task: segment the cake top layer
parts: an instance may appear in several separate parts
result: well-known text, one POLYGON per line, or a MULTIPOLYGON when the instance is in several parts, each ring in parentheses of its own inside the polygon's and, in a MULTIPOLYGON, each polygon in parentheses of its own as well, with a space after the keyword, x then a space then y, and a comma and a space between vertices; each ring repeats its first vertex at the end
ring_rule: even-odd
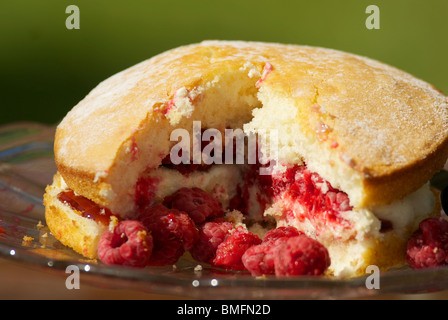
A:
MULTIPOLYGON (((109 177, 114 170, 119 172, 128 166, 135 154, 124 150, 146 148, 140 134, 161 136, 152 142, 164 145, 147 154, 155 159, 142 160, 134 170, 140 171, 161 162, 160 152, 166 153, 169 148, 169 135, 160 133, 163 127, 168 133, 177 127, 188 126, 195 120, 218 124, 222 127, 230 126, 236 122, 250 122, 252 109, 261 107, 253 103, 242 103, 239 111, 230 106, 217 104, 196 108, 207 97, 221 90, 221 96, 234 89, 224 85, 220 79, 226 76, 227 82, 234 76, 254 88, 249 95, 256 99, 258 93, 267 97, 263 103, 275 103, 275 113, 289 112, 279 101, 285 101, 296 108, 295 114, 290 117, 288 126, 298 126, 298 132, 316 142, 316 150, 331 150, 333 159, 337 153, 339 160, 367 181, 377 184, 383 180, 405 175, 410 171, 419 173, 408 177, 417 188, 441 167, 448 155, 448 121, 447 98, 431 85, 391 66, 363 57, 334 50, 304 46, 249 42, 207 41, 201 43, 182 47, 168 51, 121 72, 102 82, 68 113, 58 127, 55 145, 56 163, 70 187, 76 187, 70 174, 84 180, 84 189, 91 183, 103 182, 114 183, 109 177), (214 116, 216 121, 206 120, 214 116)), ((229 92, 230 95, 248 96, 240 92, 229 92)))

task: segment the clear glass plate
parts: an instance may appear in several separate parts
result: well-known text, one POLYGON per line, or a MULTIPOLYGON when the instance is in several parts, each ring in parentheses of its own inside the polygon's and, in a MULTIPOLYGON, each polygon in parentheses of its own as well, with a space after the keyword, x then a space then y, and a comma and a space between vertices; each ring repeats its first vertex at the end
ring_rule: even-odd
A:
MULTIPOLYGON (((45 226, 44 211, 42 198, 46 185, 51 182, 56 169, 53 159, 53 141, 55 128, 35 123, 18 123, 0 127, 0 228, 5 232, 0 232, 0 257, 63 275, 68 265, 76 265, 81 271, 81 280, 105 288, 137 290, 150 293, 163 294, 200 299, 335 299, 363 297, 389 293, 416 293, 435 292, 448 289, 448 268, 414 271, 406 268, 387 272, 381 274, 379 290, 366 288, 366 280, 369 275, 353 279, 341 280, 319 277, 300 277, 292 279, 277 279, 273 277, 257 279, 244 272, 228 272, 203 265, 201 270, 197 270, 197 263, 187 257, 183 257, 175 266, 159 267, 148 267, 144 269, 137 269, 104 265, 96 261, 88 261, 70 249, 63 246, 53 237, 45 226)), ((445 175, 440 175, 433 180, 439 185, 444 185, 447 180, 445 175)))

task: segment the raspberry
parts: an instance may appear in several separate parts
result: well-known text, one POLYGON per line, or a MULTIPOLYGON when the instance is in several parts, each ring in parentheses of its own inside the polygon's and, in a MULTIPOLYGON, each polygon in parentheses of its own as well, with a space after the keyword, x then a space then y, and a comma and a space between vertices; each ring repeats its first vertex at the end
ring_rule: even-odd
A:
POLYGON ((277 247, 274 254, 275 273, 277 277, 304 275, 322 275, 331 263, 328 251, 324 246, 317 241, 304 235, 289 238, 277 247))
POLYGON ((153 247, 153 241, 152 237, 147 231, 143 224, 135 220, 127 220, 121 222, 114 228, 113 232, 108 231, 104 232, 98 244, 98 256, 101 261, 106 264, 112 264, 136 267, 145 267, 151 255, 153 247))
POLYGON ((304 211, 300 215, 299 219, 308 219, 316 228, 320 233, 320 225, 324 224, 328 226, 334 225, 349 228, 351 227, 350 223, 345 219, 341 213, 352 209, 349 200, 348 195, 341 191, 332 187, 331 185, 316 173, 311 172, 305 165, 301 166, 288 167, 282 175, 273 175, 273 180, 272 190, 274 197, 286 197, 304 207, 304 211))
POLYGON ((174 209, 181 210, 189 214, 189 215, 197 225, 204 222, 209 218, 220 217, 224 216, 224 211, 219 201, 203 190, 199 188, 181 188, 173 194, 165 198, 163 204, 168 207, 174 209))
POLYGON ((242 261, 242 257, 247 249, 262 242, 260 238, 256 235, 250 232, 242 227, 238 227, 232 234, 228 236, 226 240, 219 245, 216 252, 216 255, 213 261, 213 265, 219 266, 230 269, 240 270, 244 270, 245 268, 242 261))
POLYGON ((304 234, 293 227, 289 226, 287 227, 279 227, 268 231, 264 236, 262 244, 251 247, 245 252, 242 258, 242 261, 246 269, 250 271, 253 276, 257 276, 275 274, 274 255, 279 245, 285 242, 288 238, 304 234))
POLYGON ((419 228, 412 236, 408 242, 407 249, 406 260, 413 269, 418 269, 438 267, 448 265, 448 221, 442 218, 428 218, 420 223, 419 228))
POLYGON ((185 252, 180 242, 175 240, 167 241, 162 244, 158 243, 154 250, 148 263, 149 266, 157 266, 172 265, 176 263, 179 259, 185 252))
POLYGON ((250 271, 252 276, 260 276, 264 275, 275 274, 274 257, 274 247, 267 243, 261 243, 263 244, 252 246, 246 251, 242 257, 242 262, 245 268, 250 271))
POLYGON ((266 241, 274 240, 285 237, 291 237, 300 235, 304 234, 302 232, 291 226, 286 226, 288 227, 280 227, 272 229, 266 232, 266 233, 263 238, 263 242, 268 242, 266 241))
POLYGON ((152 235, 154 242, 154 246, 152 255, 148 264, 153 265, 161 265, 174 264, 182 256, 184 252, 191 249, 198 239, 198 231, 195 224, 185 212, 173 209, 169 209, 160 204, 156 204, 148 209, 140 216, 140 220, 152 235))
POLYGON ((203 224, 199 226, 199 238, 194 247, 189 251, 194 259, 200 262, 211 263, 215 257, 217 248, 230 234, 230 230, 234 229, 234 225, 230 222, 226 222, 228 221, 219 218, 212 221, 203 224))

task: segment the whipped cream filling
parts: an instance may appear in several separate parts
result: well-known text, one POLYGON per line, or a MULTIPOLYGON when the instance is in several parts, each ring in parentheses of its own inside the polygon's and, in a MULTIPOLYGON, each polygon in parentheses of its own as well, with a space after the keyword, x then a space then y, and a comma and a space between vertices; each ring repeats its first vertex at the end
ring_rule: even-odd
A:
POLYGON ((394 231, 397 235, 403 235, 412 223, 414 223, 421 218, 425 217, 435 209, 435 199, 433 191, 431 190, 429 182, 428 182, 415 192, 410 194, 403 199, 394 202, 388 205, 374 207, 370 210, 377 218, 390 221, 392 224, 394 231))

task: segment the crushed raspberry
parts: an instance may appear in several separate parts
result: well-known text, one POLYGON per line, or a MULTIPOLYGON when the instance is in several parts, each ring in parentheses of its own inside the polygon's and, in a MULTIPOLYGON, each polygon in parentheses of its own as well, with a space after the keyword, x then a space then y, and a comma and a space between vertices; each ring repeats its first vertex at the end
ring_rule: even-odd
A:
POLYGON ((242 257, 242 261, 246 269, 251 272, 252 276, 257 276, 275 274, 275 269, 274 258, 277 248, 288 239, 297 236, 304 234, 293 227, 289 226, 287 227, 280 227, 267 231, 263 239, 263 242, 259 245, 253 246, 246 251, 242 257))
POLYGON ((330 148, 334 148, 333 149, 338 147, 339 146, 338 142, 333 140, 330 145, 330 148))
POLYGON ((160 183, 160 179, 149 176, 141 177, 137 182, 135 188, 135 202, 140 211, 144 210, 144 209, 153 204, 153 202, 158 184, 160 183))
POLYGON ((169 208, 181 210, 187 213, 193 220, 197 224, 203 223, 210 218, 221 217, 225 214, 220 202, 211 195, 199 188, 182 188, 164 199, 163 204, 169 208))
POLYGON ((413 235, 408 242, 407 249, 406 260, 413 269, 419 269, 437 267, 448 265, 448 221, 442 218, 428 218, 420 223, 419 228, 413 235))
POLYGON ((153 241, 152 237, 140 221, 132 220, 126 220, 121 222, 114 228, 113 232, 108 231, 104 232, 98 244, 98 257, 103 263, 136 267, 145 267, 147 264, 151 255, 153 247, 153 241))
POLYGON ((166 103, 164 105, 161 111, 163 115, 167 115, 170 111, 175 105, 174 98, 170 100, 166 103))
POLYGON ((240 270, 244 270, 245 268, 242 261, 242 257, 246 250, 253 246, 261 243, 262 241, 258 236, 250 232, 242 227, 238 227, 233 232, 227 239, 218 246, 215 257, 212 263, 217 266, 222 267, 229 269, 240 270))
POLYGON ((199 226, 199 239, 194 246, 190 251, 191 254, 194 259, 200 262, 208 263, 212 263, 216 255, 216 251, 219 245, 230 236, 230 231, 234 229, 234 225, 230 222, 219 218, 214 220, 203 224, 199 226))
POLYGON ((328 251, 324 246, 317 241, 301 234, 300 236, 290 237, 276 248, 274 256, 275 273, 277 277, 307 275, 313 276, 322 275, 331 263, 328 251))
POLYGON ((268 75, 273 69, 273 66, 268 62, 267 62, 264 67, 262 75, 260 79, 255 83, 256 88, 260 88, 262 83, 263 82, 264 82, 268 75))
POLYGON ((318 232, 321 226, 336 225, 350 228, 350 223, 341 216, 339 213, 351 210, 349 199, 347 194, 339 190, 334 188, 317 174, 310 171, 305 165, 301 166, 296 165, 287 169, 282 175, 274 175, 272 178, 272 188, 274 197, 288 197, 293 201, 299 203, 305 207, 304 216, 299 218, 307 218, 310 222, 314 224, 318 232))
POLYGON ((100 206, 91 200, 79 195, 75 194, 75 192, 71 190, 67 190, 59 193, 57 197, 59 201, 69 206, 73 209, 81 213, 83 217, 96 221, 103 224, 107 226, 109 224, 110 220, 113 215, 109 209, 100 206))
POLYGON ((161 204, 157 204, 144 211, 139 219, 152 235, 154 242, 153 252, 148 265, 163 265, 174 264, 182 256, 184 252, 190 250, 194 245, 198 239, 198 231, 194 223, 187 213, 174 209, 170 209, 161 204))

